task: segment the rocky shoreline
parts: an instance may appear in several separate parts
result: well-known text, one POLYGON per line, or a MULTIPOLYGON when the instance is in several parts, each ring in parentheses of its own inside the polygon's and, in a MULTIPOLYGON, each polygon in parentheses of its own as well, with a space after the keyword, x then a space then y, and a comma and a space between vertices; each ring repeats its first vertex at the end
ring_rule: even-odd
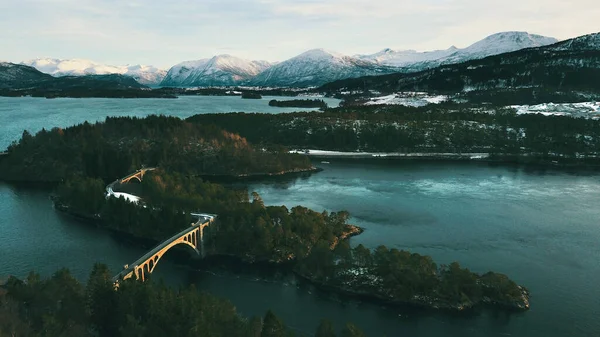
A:
POLYGON ((385 295, 381 289, 363 290, 356 289, 350 285, 333 285, 326 282, 320 281, 313 276, 304 274, 294 270, 296 275, 322 289, 353 297, 359 298, 363 300, 380 303, 385 305, 396 306, 412 306, 426 309, 430 309, 454 312, 462 312, 480 307, 487 306, 499 307, 512 311, 525 311, 530 309, 529 295, 530 296, 529 290, 524 287, 519 286, 521 293, 518 299, 509 301, 502 301, 494 300, 488 297, 484 297, 479 301, 459 301, 453 302, 433 295, 416 295, 409 299, 397 299, 390 295, 385 295))
MULTIPOLYGON (((461 301, 450 301, 434 293, 430 294, 417 294, 408 299, 399 299, 394 297, 391 291, 383 286, 375 274, 359 273, 350 269, 340 271, 333 280, 323 280, 309 274, 303 273, 296 267, 298 259, 294 256, 277 259, 273 257, 242 256, 209 251, 208 260, 217 259, 221 257, 229 258, 251 266, 264 265, 277 270, 292 272, 297 276, 315 286, 334 293, 360 298, 366 301, 376 302, 388 305, 407 305, 424 308, 459 312, 485 305, 504 308, 513 311, 524 311, 529 309, 529 292, 526 288, 519 286, 520 295, 516 298, 503 294, 497 298, 484 296, 474 302, 469 299, 461 301)), ((119 237, 138 244, 144 248, 156 245, 158 241, 150 238, 138 237, 129 233, 123 232, 99 225, 101 221, 100 215, 83 214, 70 209, 68 205, 64 205, 57 197, 51 196, 55 209, 101 228, 105 228, 119 237)), ((342 234, 331 244, 330 249, 335 249, 340 242, 363 233, 364 229, 358 226, 348 224, 342 234)), ((198 266, 198 261, 187 257, 182 253, 177 260, 189 266, 198 266)), ((484 274, 477 282, 485 288, 484 274)), ((495 293, 502 292, 502 290, 496 289, 495 293)))

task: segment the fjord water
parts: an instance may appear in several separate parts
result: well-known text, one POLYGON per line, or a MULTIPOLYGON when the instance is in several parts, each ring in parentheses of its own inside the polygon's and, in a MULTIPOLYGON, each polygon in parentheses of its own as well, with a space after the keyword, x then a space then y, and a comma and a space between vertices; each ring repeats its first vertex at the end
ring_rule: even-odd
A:
MULTIPOLYGON (((170 259, 160 262, 154 278, 164 278, 171 284, 195 284, 199 288, 231 300, 244 315, 261 315, 270 307, 291 327, 305 334, 311 334, 321 318, 330 318, 338 327, 346 321, 354 321, 371 336, 600 336, 600 189, 600 173, 545 171, 470 163, 399 162, 343 162, 332 159, 330 164, 317 163, 324 171, 302 178, 291 178, 253 182, 248 187, 260 193, 267 204, 303 205, 318 210, 349 210, 353 216, 352 222, 365 228, 365 233, 351 240, 352 245, 363 244, 372 248, 380 244, 433 256, 438 264, 456 261, 476 272, 496 271, 504 273, 531 290, 531 311, 511 315, 487 310, 466 314, 455 315, 405 308, 390 308, 324 293, 288 277, 276 282, 259 272, 246 271, 242 273, 211 268, 207 271, 196 271, 175 264, 170 259)), ((33 269, 47 276, 63 266, 69 268, 76 277, 85 282, 94 262, 105 262, 114 272, 145 253, 145 248, 130 245, 105 231, 94 228, 54 210, 48 197, 50 191, 0 184, 0 279, 8 275, 24 277, 33 269)), ((267 100, 243 100, 238 97, 182 97, 176 100, 157 100, 0 98, 0 149, 19 138, 24 128, 34 132, 43 128, 64 127, 85 121, 95 122, 109 116, 142 116, 159 113, 185 117, 198 113, 237 111, 285 112, 289 110, 267 107, 267 100)))
MULTIPOLYGON (((469 163, 377 162, 337 162, 331 159, 331 164, 320 164, 325 170, 307 177, 252 182, 248 189, 259 192, 267 204, 303 205, 319 210, 348 210, 353 214, 352 222, 367 229, 362 235, 352 239, 353 246, 361 243, 371 248, 381 244, 433 256, 438 263, 458 262, 476 272, 496 271, 504 273, 531 290, 531 311, 516 314, 486 310, 457 315, 404 308, 391 308, 327 294, 284 277, 282 281, 266 280, 257 274, 228 272, 221 269, 195 272, 166 260, 159 265, 155 275, 175 284, 195 283, 197 287, 232 301, 244 315, 260 315, 270 307, 291 327, 306 334, 312 333, 320 318, 329 318, 339 326, 347 321, 354 321, 371 336, 600 336, 600 224, 600 175, 592 173, 572 173, 557 171, 533 171, 522 168, 500 167, 469 163)), ((69 267, 78 278, 85 279, 95 261, 107 263, 114 271, 144 253, 144 248, 130 247, 104 231, 87 226, 53 210, 47 192, 0 184, 0 275, 24 276, 34 268, 47 276, 60 267, 69 267)))
MULTIPOLYGON (((298 111, 311 111, 317 109, 270 107, 267 102, 272 99, 283 100, 305 98, 301 97, 266 96, 261 99, 242 99, 238 96, 182 96, 176 99, 131 99, 87 98, 83 99, 65 98, 50 99, 26 97, 12 98, 0 97, 0 150, 5 149, 11 142, 20 138, 24 129, 34 133, 44 128, 63 127, 69 126, 87 121, 91 123, 104 120, 108 116, 129 116, 142 117, 153 114, 160 114, 186 118, 196 114, 234 112, 284 113, 298 111)), ((330 107, 338 107, 340 100, 331 98, 318 98, 324 100, 330 107)))

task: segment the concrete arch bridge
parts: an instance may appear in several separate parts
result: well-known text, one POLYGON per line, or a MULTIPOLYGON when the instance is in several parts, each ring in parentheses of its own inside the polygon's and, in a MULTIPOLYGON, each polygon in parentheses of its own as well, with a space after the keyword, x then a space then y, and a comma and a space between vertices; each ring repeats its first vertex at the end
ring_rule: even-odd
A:
MULTIPOLYGON (((112 281, 117 287, 121 281, 132 278, 143 281, 154 271, 159 260, 163 257, 165 253, 175 246, 182 244, 191 247, 200 257, 204 257, 204 243, 203 236, 204 228, 209 227, 217 216, 213 214, 197 213, 190 214, 198 220, 190 226, 162 242, 137 260, 125 266, 123 270, 113 277, 112 281)), ((123 178, 118 179, 106 186, 106 197, 118 197, 122 196, 131 202, 139 203, 140 197, 125 193, 113 191, 113 186, 118 183, 122 184, 127 183, 134 179, 141 182, 145 174, 149 171, 157 170, 155 168, 143 168, 123 178)))

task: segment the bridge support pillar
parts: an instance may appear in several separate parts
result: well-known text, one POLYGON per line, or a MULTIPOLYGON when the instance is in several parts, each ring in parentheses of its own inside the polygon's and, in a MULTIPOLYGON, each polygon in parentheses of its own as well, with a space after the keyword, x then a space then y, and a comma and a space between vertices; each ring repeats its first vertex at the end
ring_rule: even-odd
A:
POLYGON ((203 235, 204 226, 200 226, 199 230, 200 236, 200 254, 201 258, 204 258, 205 256, 204 244, 203 235))

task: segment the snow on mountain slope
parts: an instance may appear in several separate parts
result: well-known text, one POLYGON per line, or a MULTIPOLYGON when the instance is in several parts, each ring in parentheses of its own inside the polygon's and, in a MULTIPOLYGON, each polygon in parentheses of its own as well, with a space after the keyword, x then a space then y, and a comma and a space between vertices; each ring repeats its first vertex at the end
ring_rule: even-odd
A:
POLYGON ((414 50, 405 50, 397 51, 387 48, 377 53, 369 55, 357 55, 356 57, 365 60, 370 60, 385 65, 399 67, 408 66, 419 62, 432 61, 447 57, 456 52, 459 49, 453 46, 445 50, 439 50, 424 52, 418 52, 414 50))
POLYGON ((160 83, 166 74, 166 71, 152 66, 138 65, 115 66, 103 64, 88 60, 80 59, 70 59, 64 60, 58 59, 45 58, 41 59, 36 59, 22 62, 22 64, 34 67, 40 71, 55 76, 74 76, 93 75, 120 74, 132 77, 137 81, 143 84, 154 85, 160 83))
POLYGON ((600 50, 600 33, 592 33, 557 43, 554 45, 546 49, 559 51, 561 50, 582 51, 596 51, 600 50))
POLYGON ((376 75, 388 73, 396 70, 386 66, 382 66, 372 61, 342 55, 334 52, 330 52, 323 49, 313 49, 299 55, 283 62, 276 64, 259 74, 249 82, 253 85, 284 86, 317 86, 334 80, 364 76, 369 75, 376 75))
POLYGON ((224 86, 237 85, 247 81, 269 67, 271 64, 265 61, 251 61, 239 58, 229 55, 219 55, 209 59, 183 62, 172 67, 168 72, 161 85, 166 86, 224 86))
POLYGON ((525 32, 516 32, 502 32, 491 35, 465 48, 460 49, 453 46, 445 50, 439 50, 427 52, 417 52, 412 50, 402 51, 395 51, 387 49, 375 54, 369 55, 361 55, 360 58, 371 60, 383 65, 402 67, 402 72, 409 72, 422 70, 431 68, 445 64, 458 63, 474 59, 480 59, 485 57, 514 51, 526 48, 538 47, 552 44, 558 42, 555 38, 532 34, 525 32))
POLYGON ((6 62, 0 62, 0 88, 11 88, 15 89, 28 87, 41 81, 53 79, 50 75, 41 72, 32 67, 6 62))
POLYGON ((185 61, 178 64, 170 68, 167 73, 164 79, 162 80, 161 85, 166 86, 180 86, 189 77, 191 73, 197 69, 203 69, 206 65, 210 59, 200 59, 202 60, 189 61, 185 61))
POLYGON ((460 49, 451 55, 441 60, 445 64, 462 62, 473 59, 477 59, 484 58, 488 56, 510 52, 526 48, 539 47, 552 44, 559 41, 555 38, 532 34, 525 32, 516 32, 502 32, 491 35, 463 49, 460 49))

